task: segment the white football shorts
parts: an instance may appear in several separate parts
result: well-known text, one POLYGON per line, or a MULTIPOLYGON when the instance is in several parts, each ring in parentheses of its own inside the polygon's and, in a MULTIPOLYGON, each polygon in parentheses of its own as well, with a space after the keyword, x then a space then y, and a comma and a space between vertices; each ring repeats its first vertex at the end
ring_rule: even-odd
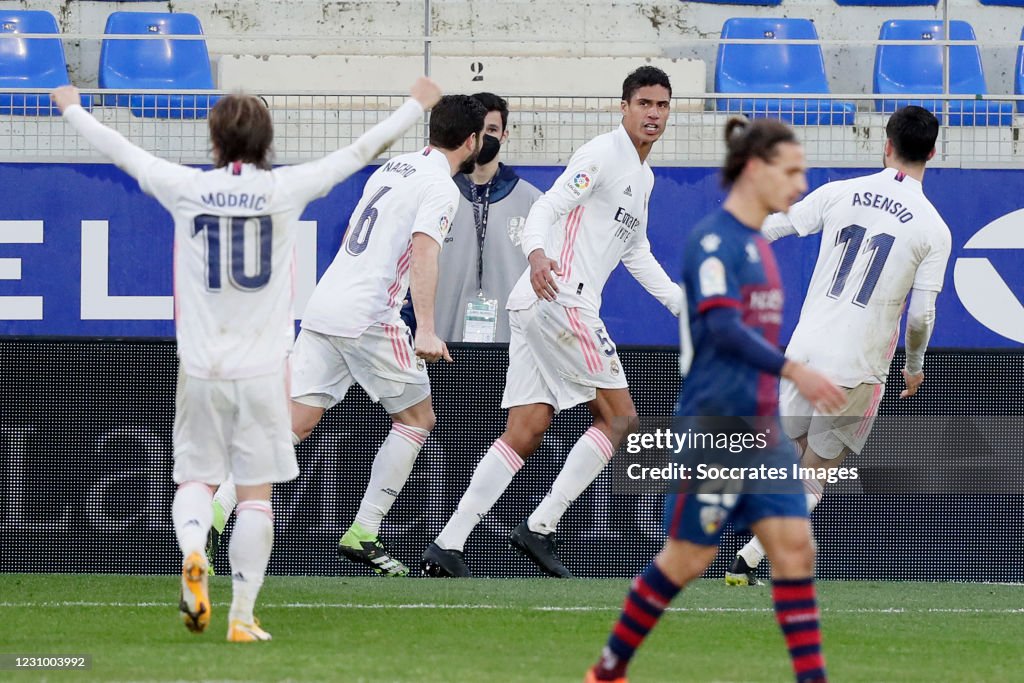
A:
POLYGON ((780 380, 780 414, 784 430, 792 440, 807 435, 809 447, 823 459, 833 460, 847 448, 854 453, 860 453, 869 437, 885 388, 884 384, 861 384, 851 389, 844 389, 847 399, 844 408, 836 414, 824 414, 816 410, 797 390, 792 382, 780 380))
POLYGON ((358 383, 373 401, 381 403, 388 413, 394 415, 430 397, 430 387, 425 361, 416 357, 409 328, 401 321, 397 324, 378 323, 370 327, 359 337, 352 338, 327 335, 305 329, 301 330, 294 346, 292 360, 293 373, 292 398, 299 403, 328 409, 341 401, 353 383, 358 383))
POLYGON ((298 476, 299 472, 292 440, 287 368, 282 368, 281 372, 251 378, 232 380, 213 380, 190 376, 180 370, 177 384, 174 432, 174 461, 173 480, 178 483, 194 481, 214 485, 222 483, 230 472, 238 485, 255 485, 288 481, 298 476))
POLYGON ((597 389, 612 389, 629 388, 615 345, 601 320, 596 316, 582 309, 565 307, 555 302, 538 300, 529 309, 509 311, 511 334, 509 350, 509 364, 502 404, 503 408, 540 403, 551 405, 558 411, 595 399, 597 389))

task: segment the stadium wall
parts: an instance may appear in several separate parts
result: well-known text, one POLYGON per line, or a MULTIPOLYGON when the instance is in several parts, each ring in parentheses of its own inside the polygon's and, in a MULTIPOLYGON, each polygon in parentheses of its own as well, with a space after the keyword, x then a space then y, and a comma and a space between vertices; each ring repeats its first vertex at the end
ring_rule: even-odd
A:
MULTIPOLYGON (((177 366, 172 342, 2 339, 0 351, 0 572, 176 573, 181 561, 171 525, 171 439, 177 366)), ((1018 542, 1024 532, 1024 501, 1019 451, 1021 388, 1014 379, 1024 372, 1024 355, 1012 352, 939 352, 929 353, 926 384, 913 402, 899 401, 891 390, 881 405, 882 418, 864 452, 846 463, 859 468, 859 480, 831 486, 813 516, 819 550, 818 575, 826 579, 1019 581, 1018 542)), ((395 555, 412 567, 451 514, 481 455, 505 425, 499 404, 508 353, 499 346, 455 347, 455 362, 430 367, 438 424, 381 531, 395 555)), ((275 551, 269 571, 276 574, 363 574, 364 569, 335 558, 337 539, 352 518, 368 478, 374 452, 391 426, 383 411, 356 388, 297 449, 301 475, 275 492, 275 551)), ((619 451, 611 465, 567 512, 560 526, 560 554, 579 577, 634 576, 661 547, 662 495, 625 486, 623 474, 629 456, 619 451)), ((507 547, 507 535, 541 501, 573 443, 590 424, 583 406, 559 414, 541 446, 467 543, 467 558, 477 576, 536 576, 536 570, 507 547)), ((621 358, 641 416, 669 414, 680 384, 673 350, 621 349, 621 358)), ((708 575, 720 576, 742 539, 727 531, 721 556, 708 575)), ((219 574, 227 571, 227 549, 223 545, 215 563, 219 574)))
MULTIPOLYGON (((9 188, 0 215, 0 335, 104 337, 173 337, 171 260, 172 228, 170 216, 129 177, 108 164, 10 164, 0 164, 0 187, 9 188), (54 188, 61 188, 62 201, 54 201, 54 188)), ((929 169, 924 190, 951 227, 954 245, 943 291, 938 300, 937 325, 931 345, 959 349, 1018 348, 1024 340, 1024 277, 1020 250, 1024 248, 1024 210, 1020 209, 1024 174, 1019 169, 929 169)), ((723 196, 715 169, 694 167, 657 168, 648 229, 654 253, 672 276, 677 278, 685 235, 695 222, 718 205, 723 196)), ((307 208, 298 247, 297 318, 316 282, 330 264, 370 169, 365 169, 307 208)), ((619 266, 605 290, 602 315, 614 340, 621 344, 675 346, 678 342, 677 321, 619 266)), ((774 245, 788 298, 784 320, 784 342, 793 329, 817 255, 818 237, 804 239, 788 238, 774 245)), ((811 187, 873 170, 815 168, 808 174, 811 187)), ((521 167, 522 176, 541 188, 549 188, 561 169, 550 167, 521 167)))
MULTIPOLYGON (((735 16, 779 16, 813 18, 822 40, 876 41, 881 23, 889 19, 942 19, 942 7, 840 7, 830 0, 787 0, 777 7, 704 4, 674 0, 558 2, 551 0, 431 0, 431 30, 435 55, 594 57, 689 57, 713 65, 716 47, 712 42, 697 44, 691 41, 717 38, 725 19, 735 16)), ((68 0, 2 0, 0 8, 46 9, 56 16, 65 34, 100 35, 111 10, 189 12, 198 15, 208 36, 213 61, 225 55, 418 55, 423 53, 424 5, 420 0, 366 0, 358 2, 235 0, 213 3, 191 0, 122 3, 68 0)), ((990 93, 1012 93, 1016 46, 1024 20, 1019 8, 983 6, 976 0, 948 0, 951 18, 969 20, 982 44, 982 54, 990 93)), ((826 68, 834 93, 870 93, 874 48, 869 45, 837 45, 824 47, 826 68)), ((96 86, 100 41, 73 39, 65 45, 73 81, 83 86, 96 86)), ((393 90, 405 83, 393 83, 386 61, 380 62, 380 90, 393 90)), ((321 88, 332 91, 345 90, 345 84, 326 79, 321 88)), ((617 89, 620 75, 608 82, 610 93, 617 89)), ((708 68, 708 90, 712 89, 714 68, 708 68)))

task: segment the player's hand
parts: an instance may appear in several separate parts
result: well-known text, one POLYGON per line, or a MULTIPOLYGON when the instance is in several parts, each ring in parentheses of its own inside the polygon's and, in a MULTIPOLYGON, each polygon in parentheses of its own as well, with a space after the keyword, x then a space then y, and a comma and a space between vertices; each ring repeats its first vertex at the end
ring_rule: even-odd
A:
POLYGON ((836 413, 843 408, 846 402, 846 394, 825 375, 801 363, 788 360, 783 367, 782 375, 794 383, 799 392, 818 410, 825 413, 836 413))
POLYGON ((424 332, 421 328, 417 330, 415 338, 415 350, 416 356, 430 362, 438 361, 442 358, 449 362, 453 362, 446 345, 435 333, 424 332))
POLYGON ((535 249, 528 257, 531 272, 530 279, 532 287, 539 298, 549 301, 555 301, 559 290, 556 281, 556 276, 561 275, 557 261, 548 258, 542 249, 535 249))
POLYGON ((63 114, 71 105, 81 104, 81 99, 79 89, 72 85, 65 85, 57 88, 51 92, 51 99, 61 112, 63 114))
POLYGON ((428 110, 438 103, 441 97, 442 93, 441 89, 437 83, 428 77, 422 76, 415 81, 410 90, 410 96, 422 105, 424 110, 428 110))
POLYGON ((915 374, 910 373, 905 367, 902 372, 905 381, 906 387, 900 394, 900 398, 906 398, 915 394, 924 380, 924 375, 923 371, 919 373, 915 374))

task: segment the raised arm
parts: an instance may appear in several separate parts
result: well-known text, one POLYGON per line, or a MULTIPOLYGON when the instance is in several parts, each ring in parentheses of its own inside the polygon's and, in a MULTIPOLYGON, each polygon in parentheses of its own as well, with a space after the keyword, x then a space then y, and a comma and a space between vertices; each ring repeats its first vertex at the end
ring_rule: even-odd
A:
POLYGON ((67 85, 55 89, 50 97, 60 110, 65 121, 70 125, 98 151, 108 158, 117 166, 141 182, 148 168, 155 165, 177 166, 155 156, 133 144, 118 132, 102 124, 82 108, 80 94, 77 86, 67 85))
POLYGON ((368 164, 404 134, 411 127, 421 121, 423 113, 435 105, 441 97, 441 91, 438 85, 426 77, 421 77, 411 86, 409 99, 387 118, 370 129, 351 144, 318 160, 280 170, 282 177, 295 184, 294 193, 303 204, 326 194, 335 186, 368 164))

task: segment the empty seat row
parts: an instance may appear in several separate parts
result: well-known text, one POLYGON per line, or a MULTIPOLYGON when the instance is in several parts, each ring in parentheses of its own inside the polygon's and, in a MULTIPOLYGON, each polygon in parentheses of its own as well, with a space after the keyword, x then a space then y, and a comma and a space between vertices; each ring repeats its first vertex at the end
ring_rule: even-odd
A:
MULTIPOLYGON (((819 40, 813 22, 806 19, 734 18, 726 21, 722 31, 722 39, 753 39, 765 42, 756 44, 721 44, 716 59, 715 90, 720 93, 739 94, 745 93, 814 94, 828 95, 830 91, 820 44, 782 44, 783 40, 819 40)), ((909 104, 918 104, 940 115, 944 99, 935 95, 943 92, 943 47, 935 42, 944 38, 943 22, 934 20, 889 20, 882 25, 879 40, 921 41, 922 45, 880 45, 876 47, 873 78, 873 93, 887 97, 875 99, 875 111, 887 113, 909 104)), ((720 110, 741 112, 753 116, 772 116, 800 125, 852 125, 856 109, 854 103, 823 99, 771 99, 763 98, 719 99, 716 106, 720 110)), ((949 94, 988 95, 979 48, 975 45, 950 46, 949 94)), ((979 100, 948 100, 949 125, 1011 125, 1013 108, 1010 102, 979 100)), ((965 21, 950 21, 951 41, 976 41, 972 27, 965 21)), ((1024 94, 1024 49, 1018 49, 1015 94, 1024 94)), ((1024 103, 1018 102, 1019 111, 1024 112, 1024 103)))
MULTIPOLYGON (((141 90, 213 89, 212 71, 205 40, 155 40, 105 39, 102 44, 99 68, 99 88, 141 90)), ((65 56, 60 38, 11 38, 0 36, 0 88, 52 88, 69 83, 65 56)), ((94 105, 129 107, 136 116, 171 118, 204 118, 218 97, 209 95, 143 94, 113 94, 104 96, 98 101, 83 95, 83 105, 90 108, 94 105)), ((203 35, 198 17, 185 13, 114 12, 107 19, 105 34, 162 35, 203 35)), ((34 10, 0 10, 0 34, 60 34, 56 20, 50 12, 34 10)), ((0 93, 0 114, 31 115, 52 115, 58 113, 51 105, 47 94, 0 93)))
MULTIPOLYGON (((830 91, 820 44, 785 44, 786 40, 819 40, 814 24, 808 19, 735 18, 725 21, 721 38, 754 40, 758 43, 720 44, 716 61, 715 92, 734 95, 778 93, 778 98, 753 97, 719 98, 715 103, 718 110, 777 117, 797 125, 852 125, 856 111, 855 104, 829 98, 830 91), (824 97, 792 99, 786 95, 824 95, 824 97)), ((882 25, 879 39, 921 41, 922 45, 878 45, 875 58, 873 92, 887 97, 875 99, 875 110, 886 113, 913 102, 941 114, 944 100, 933 96, 943 91, 943 48, 934 41, 943 39, 943 22, 931 20, 891 20, 882 25)), ((101 47, 99 88, 133 90, 213 90, 212 72, 205 40, 145 39, 141 40, 105 39, 101 47)), ((0 38, 0 114, 45 115, 56 113, 45 94, 2 93, 3 88, 49 88, 68 83, 67 67, 60 38, 0 38)), ((136 116, 171 118, 204 118, 217 97, 213 95, 134 93, 84 97, 83 104, 129 107, 136 116)), ((184 13, 113 12, 108 18, 105 34, 167 35, 203 35, 198 17, 184 13)), ((983 95, 988 93, 977 45, 950 46, 949 93, 983 95)), ((949 125, 1010 125, 1012 117, 1012 104, 987 100, 948 100, 949 125)), ((46 11, 0 11, 0 34, 59 34, 55 18, 46 11)), ((951 21, 950 30, 952 41, 975 41, 974 30, 965 21, 951 21)), ((1015 93, 1024 95, 1024 46, 1018 51, 1015 93)), ((1018 102, 1018 110, 1024 113, 1024 102, 1018 102)))

